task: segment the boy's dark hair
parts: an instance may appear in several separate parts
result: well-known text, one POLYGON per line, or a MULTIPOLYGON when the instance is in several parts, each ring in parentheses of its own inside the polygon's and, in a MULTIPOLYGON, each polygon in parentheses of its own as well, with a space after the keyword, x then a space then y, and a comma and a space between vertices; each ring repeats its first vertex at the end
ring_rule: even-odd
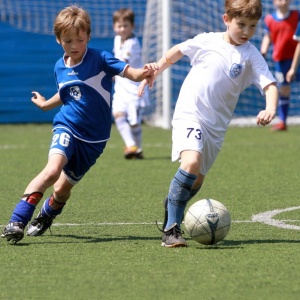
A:
POLYGON ((114 25, 117 21, 128 21, 133 25, 134 25, 135 17, 134 13, 131 9, 127 8, 122 8, 114 12, 113 17, 113 21, 114 25))
POLYGON ((244 17, 255 20, 259 20, 261 18, 262 14, 262 5, 261 0, 225 0, 225 12, 228 16, 230 20, 231 19, 237 17, 244 17))

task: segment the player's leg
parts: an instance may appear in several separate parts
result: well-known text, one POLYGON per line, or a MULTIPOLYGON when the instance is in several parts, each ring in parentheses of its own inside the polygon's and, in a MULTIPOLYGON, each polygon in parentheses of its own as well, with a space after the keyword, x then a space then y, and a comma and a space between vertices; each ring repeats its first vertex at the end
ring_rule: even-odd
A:
POLYGON ((128 122, 130 126, 132 135, 135 142, 135 145, 137 148, 135 155, 135 158, 139 159, 143 159, 144 158, 142 146, 142 115, 143 111, 142 108, 138 107, 138 102, 135 103, 133 102, 128 105, 127 114, 127 116, 128 122))
MULTIPOLYGON (((189 197, 187 201, 187 202, 191 200, 200 190, 204 181, 205 176, 199 173, 195 181, 194 182, 192 187, 190 191, 189 197)), ((163 204, 165 209, 164 214, 164 219, 162 228, 165 229, 168 221, 168 196, 164 198, 163 204)), ((182 223, 184 216, 183 214, 181 221, 181 223, 182 223)))
POLYGON ((291 89, 290 85, 286 84, 285 85, 281 85, 281 87, 279 89, 279 97, 278 110, 278 114, 280 121, 279 123, 274 125, 272 130, 276 130, 283 131, 287 129, 287 120, 290 102, 290 97, 291 89))
POLYGON ((200 124, 190 121, 173 121, 173 135, 172 160, 174 161, 180 158, 181 164, 170 185, 169 192, 167 197, 168 201, 167 210, 167 219, 166 226, 163 231, 162 245, 168 247, 185 246, 186 244, 181 235, 180 223, 181 223, 184 215, 184 211, 188 202, 200 189, 209 170, 212 166, 218 154, 222 144, 224 136, 219 136, 216 140, 215 135, 211 135, 205 128, 201 128, 200 124))
POLYGON ((127 118, 128 101, 124 101, 124 99, 114 98, 113 101, 113 114, 116 126, 118 130, 125 145, 124 154, 125 159, 129 159, 133 158, 136 152, 137 148, 134 138, 132 134, 130 125, 127 118))
POLYGON ((17 204, 12 214, 9 222, 4 228, 3 232, 2 237, 4 237, 9 241, 15 243, 22 239, 24 235, 24 229, 28 223, 31 219, 35 209, 42 197, 45 191, 51 186, 52 186, 59 176, 63 167, 66 163, 66 159, 63 155, 55 154, 49 157, 48 162, 45 168, 30 182, 25 191, 21 199, 17 204))
MULTIPOLYGON (((70 197, 72 188, 83 178, 86 173, 95 163, 98 158, 102 153, 106 145, 106 142, 100 143, 87 143, 74 139, 72 139, 74 146, 73 154, 68 156, 68 161, 60 175, 59 179, 55 182, 53 194, 48 198, 45 201, 37 217, 29 224, 28 228, 27 235, 34 236, 42 235, 47 229, 51 227, 53 221, 62 211, 67 201, 70 197)), ((71 152, 66 153, 70 154, 71 152)))
POLYGON ((283 131, 287 130, 287 120, 290 103, 291 86, 290 85, 286 80, 286 75, 291 65, 291 60, 287 60, 285 61, 276 63, 275 66, 276 70, 275 75, 277 81, 279 92, 279 100, 277 112, 278 112, 279 122, 276 124, 272 126, 271 130, 276 131, 283 131))
POLYGON ((44 234, 48 228, 50 229, 54 219, 61 213, 66 202, 70 198, 71 190, 74 186, 67 178, 64 172, 61 172, 59 179, 55 182, 53 194, 44 201, 44 203, 37 216, 28 226, 27 235, 32 236, 38 236, 44 234))
POLYGON ((170 184, 168 196, 168 206, 167 204, 168 217, 166 225, 164 229, 162 240, 162 246, 173 247, 186 246, 186 241, 181 237, 182 232, 180 226, 184 212, 185 208, 190 197, 190 192, 199 172, 201 155, 199 152, 191 150, 186 150, 181 153, 181 164, 170 184))

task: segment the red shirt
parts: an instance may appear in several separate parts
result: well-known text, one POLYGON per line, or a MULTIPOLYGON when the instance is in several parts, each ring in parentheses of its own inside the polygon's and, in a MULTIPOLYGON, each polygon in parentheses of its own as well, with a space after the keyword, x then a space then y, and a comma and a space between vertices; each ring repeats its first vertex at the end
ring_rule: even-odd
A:
POLYGON ((298 42, 293 39, 293 35, 295 34, 299 20, 299 12, 295 10, 291 10, 289 16, 284 19, 278 19, 275 13, 267 15, 264 20, 270 35, 271 40, 273 44, 273 50, 272 59, 276 62, 288 59, 292 59, 298 42))

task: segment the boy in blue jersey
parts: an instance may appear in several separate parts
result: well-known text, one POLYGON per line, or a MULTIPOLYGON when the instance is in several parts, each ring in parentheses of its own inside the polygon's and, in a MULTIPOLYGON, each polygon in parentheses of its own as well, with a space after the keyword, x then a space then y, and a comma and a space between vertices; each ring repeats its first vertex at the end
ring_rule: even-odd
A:
POLYGON ((15 244, 24 237, 24 229, 31 219, 36 207, 48 188, 53 185, 53 194, 46 199, 38 215, 28 226, 27 235, 32 236, 42 235, 51 225, 55 217, 60 214, 66 202, 70 197, 72 188, 78 183, 102 153, 110 137, 111 125, 111 100, 112 78, 116 76, 122 76, 134 81, 150 80, 155 70, 150 66, 139 69, 132 68, 128 64, 117 59, 110 53, 87 47, 91 32, 91 22, 88 13, 83 9, 73 4, 60 11, 55 20, 54 31, 57 41, 62 47, 65 52, 64 56, 57 61, 54 69, 58 92, 48 101, 37 92, 33 92, 32 101, 43 110, 48 110, 63 104, 60 110, 55 116, 53 122, 53 135, 46 166, 28 185, 21 199, 17 204, 8 223, 3 230, 2 237, 15 244))

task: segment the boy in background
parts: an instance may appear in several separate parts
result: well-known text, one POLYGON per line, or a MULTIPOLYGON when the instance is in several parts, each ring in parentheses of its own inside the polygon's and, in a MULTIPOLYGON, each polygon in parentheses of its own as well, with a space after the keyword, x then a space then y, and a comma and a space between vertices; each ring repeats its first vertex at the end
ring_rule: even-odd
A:
MULTIPOLYGON (((115 77, 115 81, 113 99, 113 115, 116 126, 125 144, 124 155, 125 159, 133 159, 131 158, 143 159, 142 140, 142 118, 143 110, 148 104, 148 95, 147 91, 142 97, 138 97, 138 89, 139 83, 133 81, 127 78, 115 77)), ((115 57, 127 63, 134 68, 141 68, 143 65, 141 55, 141 48, 139 40, 133 33, 134 27, 134 20, 135 16, 133 11, 127 8, 123 8, 114 12, 113 17, 113 27, 116 34, 114 41, 114 45, 113 52, 115 57)))
MULTIPOLYGON (((266 32, 263 38, 261 46, 261 54, 265 57, 271 42, 273 45, 273 50, 272 57, 275 63, 275 76, 278 84, 279 92, 279 99, 278 114, 280 121, 271 128, 274 131, 283 131, 287 130, 287 119, 290 102, 291 86, 286 76, 291 67, 297 44, 297 41, 293 37, 296 31, 300 18, 298 10, 290 10, 290 0, 274 0, 273 3, 276 10, 272 14, 268 14, 265 18, 266 32)), ((300 77, 299 70, 295 70, 294 79, 298 81, 300 77)))

